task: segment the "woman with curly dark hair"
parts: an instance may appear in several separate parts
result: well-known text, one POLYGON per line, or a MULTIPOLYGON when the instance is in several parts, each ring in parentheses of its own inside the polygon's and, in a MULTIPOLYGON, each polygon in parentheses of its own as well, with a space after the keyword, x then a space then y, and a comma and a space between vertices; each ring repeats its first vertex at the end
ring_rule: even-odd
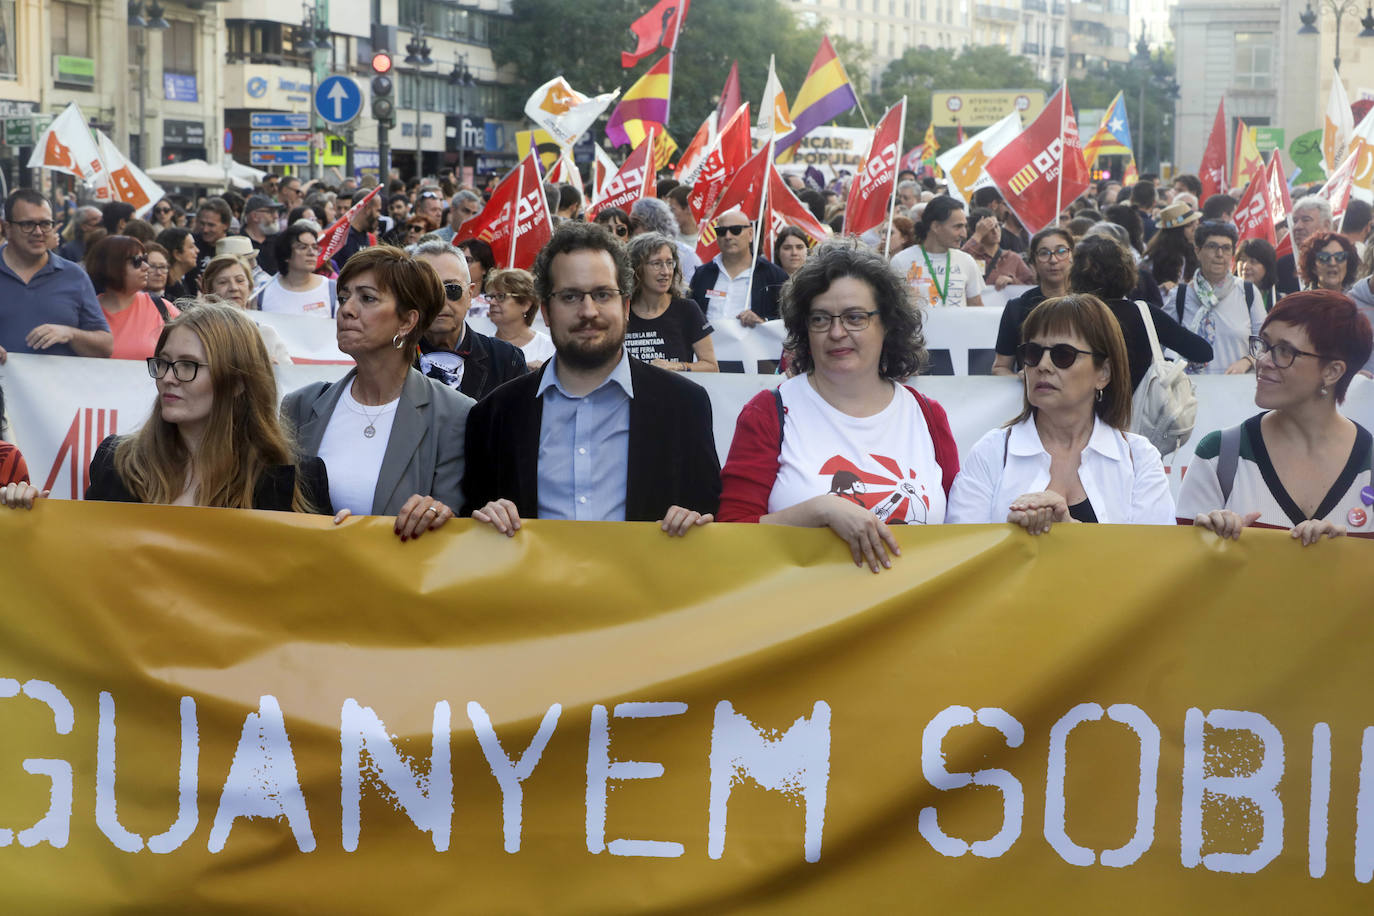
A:
POLYGON ((912 302, 909 288, 881 255, 852 240, 833 240, 820 245, 784 288, 781 308, 794 375, 775 390, 759 393, 741 412, 723 475, 719 521, 758 522, 805 527, 827 527, 848 544, 855 563, 876 572, 901 552, 887 525, 943 523, 948 491, 958 470, 958 454, 944 409, 903 382, 917 374, 926 357, 921 315, 912 302))
POLYGON ((1341 292, 1353 285, 1358 275, 1359 259, 1355 244, 1341 234, 1334 232, 1319 232, 1308 238, 1302 247, 1299 264, 1304 289, 1323 289, 1341 292))

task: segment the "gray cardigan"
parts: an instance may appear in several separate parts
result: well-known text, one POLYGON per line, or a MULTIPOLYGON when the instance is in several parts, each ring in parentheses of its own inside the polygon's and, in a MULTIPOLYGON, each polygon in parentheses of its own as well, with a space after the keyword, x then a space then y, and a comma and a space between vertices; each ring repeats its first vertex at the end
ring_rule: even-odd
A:
MULTIPOLYGON (((373 515, 396 515, 409 497, 415 493, 431 496, 458 512, 463 504, 464 446, 467 414, 476 401, 411 369, 407 373, 375 489, 372 510, 373 515)), ((355 368, 335 383, 316 382, 292 392, 283 399, 281 417, 296 431, 302 456, 317 456, 323 436, 343 391, 357 374, 355 368)))

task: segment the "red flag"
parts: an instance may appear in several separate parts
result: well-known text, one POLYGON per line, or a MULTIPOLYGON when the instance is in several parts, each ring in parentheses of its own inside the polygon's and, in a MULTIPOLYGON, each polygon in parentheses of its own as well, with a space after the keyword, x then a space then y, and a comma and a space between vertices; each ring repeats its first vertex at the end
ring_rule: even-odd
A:
POLYGON ((737 207, 752 221, 759 218, 761 210, 764 184, 769 172, 767 168, 771 144, 767 144, 747 160, 733 175, 716 202, 708 218, 699 221, 700 231, 696 252, 703 264, 712 259, 719 253, 713 221, 715 216, 737 207))
POLYGON ((895 191, 899 149, 904 123, 906 101, 905 97, 886 112, 875 131, 870 149, 852 185, 845 209, 844 234, 859 235, 881 224, 887 219, 890 198, 895 191))
POLYGON ((585 219, 592 222, 600 211, 609 207, 618 207, 628 212, 636 201, 655 195, 653 163, 651 155, 657 130, 654 126, 650 131, 650 136, 634 150, 608 184, 594 207, 587 212, 585 219))
POLYGON ((789 225, 798 227, 809 236, 814 245, 829 235, 827 227, 821 223, 807 206, 800 201, 786 184, 774 163, 770 175, 767 205, 768 219, 764 221, 768 228, 765 236, 761 241, 760 249, 764 257, 773 259, 773 241, 782 228, 789 225))
POLYGON ((622 68, 630 68, 662 47, 672 51, 675 47, 677 37, 688 10, 690 0, 660 0, 651 9, 630 25, 630 31, 637 37, 637 45, 634 51, 621 53, 622 68))
POLYGON ((321 269, 343 246, 347 238, 351 221, 381 190, 380 184, 375 187, 361 200, 354 204, 324 232, 320 242, 320 249, 317 259, 316 270, 321 269))
POLYGON ((925 150, 924 143, 908 151, 902 158, 900 164, 900 169, 914 172, 918 172, 925 159, 925 150))
POLYGON ((1227 145, 1226 138, 1226 127, 1223 98, 1218 107, 1213 126, 1209 135, 1199 170, 1199 178, 1203 189, 1199 207, 1212 195, 1225 192, 1227 187, 1226 174, 1227 145))
POLYGON ((737 61, 733 61, 720 97, 717 109, 717 123, 721 123, 727 120, 739 107, 741 103, 741 90, 739 78, 737 61))
POLYGON ((1267 180, 1258 179, 1251 182, 1237 205, 1234 220, 1239 232, 1239 239, 1257 238, 1267 240, 1272 246, 1276 241, 1271 202, 1269 197, 1267 180))
POLYGON ((1072 106, 1066 86, 1059 89, 1036 118, 1021 134, 988 161, 986 170, 1001 191, 1004 198, 1028 232, 1036 233, 1058 219, 1061 207, 1085 192, 1089 183, 1089 172, 1084 162, 1072 106))
POLYGON ((688 201, 694 217, 700 223, 713 212, 717 199, 734 173, 749 159, 752 149, 752 140, 750 130, 749 103, 740 106, 721 130, 715 143, 704 159, 699 173, 692 183, 694 187, 688 201))
POLYGON ((543 246, 551 238, 552 226, 537 161, 537 152, 532 150, 520 164, 500 182, 486 206, 480 214, 462 225, 453 240, 455 245, 472 237, 487 242, 492 248, 496 262, 507 267, 528 269, 543 246))
POLYGON ((1268 191, 1272 214, 1272 221, 1275 226, 1289 217, 1292 211, 1292 203, 1282 163, 1282 156, 1276 152, 1272 157, 1263 174, 1268 182, 1268 191))
POLYGON ((704 120, 680 157, 674 172, 674 178, 680 181, 684 181, 689 172, 693 172, 708 150, 717 125, 716 116, 713 112, 704 120))

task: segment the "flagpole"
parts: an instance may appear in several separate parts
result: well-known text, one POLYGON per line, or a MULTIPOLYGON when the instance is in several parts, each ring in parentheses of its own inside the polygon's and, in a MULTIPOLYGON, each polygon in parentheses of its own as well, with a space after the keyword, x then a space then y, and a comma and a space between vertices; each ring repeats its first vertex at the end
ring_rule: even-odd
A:
POLYGON ((1063 210, 1062 199, 1062 186, 1066 159, 1064 139, 1064 126, 1067 98, 1067 81, 1061 83, 1061 101, 1059 121, 1060 159, 1056 189, 1056 206, 1053 225, 1057 225, 1063 210))
POLYGON ((752 287, 757 268, 758 253, 763 233, 769 231, 771 220, 767 221, 769 225, 763 225, 769 202, 768 193, 771 175, 772 159, 774 152, 774 136, 770 131, 770 137, 768 143, 768 167, 765 171, 761 195, 761 205, 759 214, 760 228, 756 231, 751 253, 752 257, 750 272, 746 290, 746 308, 752 311, 752 287))
MULTIPOLYGON (((519 171, 517 178, 517 193, 511 208, 511 213, 509 227, 509 261, 507 269, 514 269, 518 226, 519 222, 518 213, 519 206, 523 198, 523 178, 525 169, 522 162, 518 165, 519 171)), ((537 163, 537 150, 533 147, 529 155, 534 156, 537 163)))
MULTIPOLYGON (((890 253, 893 215, 895 210, 897 175, 900 171, 900 157, 894 164, 894 171, 888 209, 886 238, 884 252, 884 257, 890 259, 890 253)), ((899 152, 904 140, 905 118, 907 107, 907 96, 902 96, 902 110, 898 134, 898 148, 899 152)))

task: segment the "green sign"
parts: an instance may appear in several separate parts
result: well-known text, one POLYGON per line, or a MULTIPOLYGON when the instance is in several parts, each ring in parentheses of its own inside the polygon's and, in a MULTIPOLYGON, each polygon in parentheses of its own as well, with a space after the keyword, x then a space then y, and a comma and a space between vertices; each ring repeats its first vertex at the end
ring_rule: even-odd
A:
POLYGON ((95 63, 94 59, 62 55, 56 55, 54 59, 56 72, 55 79, 58 83, 76 84, 86 86, 94 86, 95 78, 95 63))
POLYGON ((14 147, 29 146, 33 144, 36 133, 33 117, 8 118, 4 122, 4 141, 7 146, 14 147))
POLYGON ((1289 154, 1299 170, 1293 178, 1295 183, 1302 184, 1325 181, 1323 166, 1322 140, 1323 130, 1317 129, 1302 134, 1294 138, 1289 148, 1289 154))
POLYGON ((1264 153, 1284 148, 1285 131, 1282 127, 1262 126, 1257 126, 1253 128, 1256 145, 1259 152, 1264 153))

